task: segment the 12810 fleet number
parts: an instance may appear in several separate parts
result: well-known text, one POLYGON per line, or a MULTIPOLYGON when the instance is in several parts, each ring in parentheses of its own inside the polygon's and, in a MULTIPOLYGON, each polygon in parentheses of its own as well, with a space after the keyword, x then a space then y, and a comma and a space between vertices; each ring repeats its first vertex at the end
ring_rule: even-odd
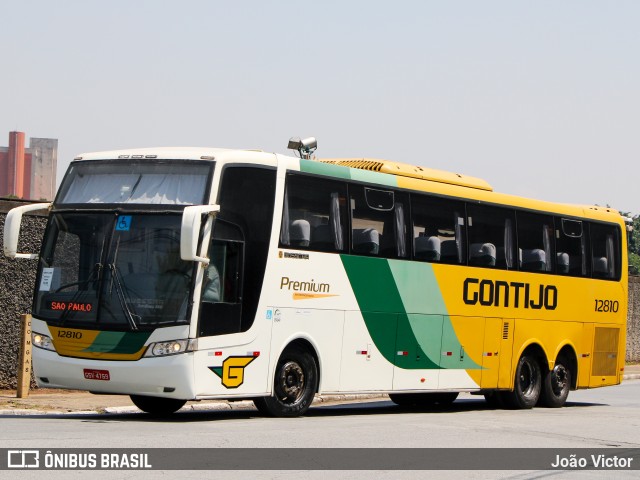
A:
POLYGON ((619 308, 619 302, 615 300, 607 300, 595 299, 595 312, 612 313, 617 313, 619 308))

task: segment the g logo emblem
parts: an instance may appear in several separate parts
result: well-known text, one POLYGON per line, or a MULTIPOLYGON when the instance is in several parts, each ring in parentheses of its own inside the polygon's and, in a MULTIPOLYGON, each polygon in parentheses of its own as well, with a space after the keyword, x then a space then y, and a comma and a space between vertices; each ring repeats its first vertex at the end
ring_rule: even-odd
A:
POLYGON ((236 388, 243 384, 244 378, 244 368, 256 358, 255 356, 232 356, 225 359, 221 367, 209 367, 209 369, 222 379, 222 384, 227 388, 236 388))

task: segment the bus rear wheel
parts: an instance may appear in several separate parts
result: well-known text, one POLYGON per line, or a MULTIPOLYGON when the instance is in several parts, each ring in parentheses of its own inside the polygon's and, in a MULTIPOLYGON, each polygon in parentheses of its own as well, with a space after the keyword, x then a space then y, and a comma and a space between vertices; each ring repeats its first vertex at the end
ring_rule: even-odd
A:
POLYGON ((166 416, 171 414, 183 407, 187 400, 182 400, 167 398, 156 397, 136 395, 129 395, 134 405, 144 412, 156 416, 166 416))
POLYGON ((554 408, 562 407, 566 402, 571 385, 572 378, 570 365, 566 358, 560 356, 556 361, 553 369, 547 372, 542 384, 542 391, 540 399, 540 404, 545 407, 554 408))
POLYGON ((540 397, 542 380, 541 371, 537 358, 533 355, 526 353, 521 356, 517 366, 514 384, 514 390, 507 392, 501 392, 502 399, 507 407, 517 409, 529 409, 534 407, 537 403, 540 397))
POLYGON ((285 350, 279 360, 276 369, 274 380, 274 394, 269 397, 254 398, 255 407, 264 415, 278 417, 294 417, 302 415, 308 410, 314 398, 318 384, 317 366, 314 357, 307 351, 298 347, 292 347, 285 350))
POLYGON ((458 392, 435 392, 433 393, 403 393, 389 394, 390 400, 400 406, 412 406, 423 407, 437 404, 442 405, 449 405, 455 401, 458 396, 458 392))

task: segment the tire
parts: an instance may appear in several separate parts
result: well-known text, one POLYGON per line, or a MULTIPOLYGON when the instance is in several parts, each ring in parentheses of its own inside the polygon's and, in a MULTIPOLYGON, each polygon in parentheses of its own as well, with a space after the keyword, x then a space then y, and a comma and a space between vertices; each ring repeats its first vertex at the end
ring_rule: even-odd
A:
POLYGON ((533 355, 524 353, 519 361, 516 370, 514 385, 514 390, 507 392, 501 392, 501 398, 507 407, 515 409, 529 409, 534 407, 537 403, 540 397, 542 383, 542 379, 540 366, 537 360, 533 355))
POLYGON ((558 408, 563 406, 566 402, 571 386, 572 378, 572 374, 568 360, 564 357, 558 357, 552 370, 548 371, 542 383, 542 390, 540 398, 540 405, 550 408, 558 408))
POLYGON ((264 415, 276 417, 294 417, 302 415, 308 410, 314 398, 318 384, 317 366, 314 357, 307 351, 297 347, 293 347, 285 350, 279 360, 276 369, 274 380, 274 396, 253 399, 255 406, 264 415))
POLYGON ((400 406, 415 407, 423 407, 437 404, 442 405, 449 405, 453 403, 458 396, 458 392, 435 392, 433 393, 405 393, 389 394, 390 400, 400 406))
POLYGON ((130 397, 135 406, 144 412, 156 416, 168 416, 183 407, 187 400, 181 400, 168 398, 134 395, 130 395, 130 397))

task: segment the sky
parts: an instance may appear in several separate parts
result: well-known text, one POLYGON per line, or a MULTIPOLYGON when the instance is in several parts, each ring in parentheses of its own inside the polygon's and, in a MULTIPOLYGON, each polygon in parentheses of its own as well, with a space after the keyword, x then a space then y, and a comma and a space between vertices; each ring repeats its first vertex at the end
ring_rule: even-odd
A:
POLYGON ((289 137, 317 137, 319 158, 346 157, 381 158, 481 177, 501 192, 566 203, 608 205, 625 212, 640 213, 640 2, 633 0, 600 1, 584 0, 546 1, 484 0, 311 1, 123 0, 23 0, 3 3, 0 36, 0 145, 8 145, 8 131, 24 131, 27 137, 58 138, 58 182, 73 157, 83 152, 139 147, 188 146, 258 149, 285 154, 289 137))

